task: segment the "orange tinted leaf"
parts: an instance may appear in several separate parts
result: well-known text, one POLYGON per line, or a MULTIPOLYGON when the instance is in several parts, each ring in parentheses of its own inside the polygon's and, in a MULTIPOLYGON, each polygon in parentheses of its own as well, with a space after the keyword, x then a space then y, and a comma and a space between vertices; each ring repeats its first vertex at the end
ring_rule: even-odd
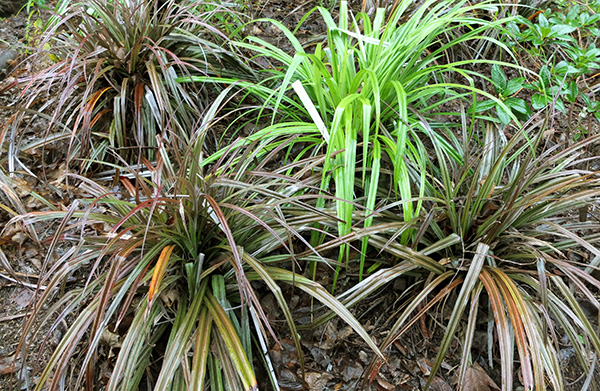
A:
POLYGON ((120 180, 123 186, 128 192, 131 197, 135 197, 136 193, 136 189, 135 188, 131 182, 129 178, 125 177, 120 177, 120 180))
MULTIPOLYGON (((527 315, 527 310, 523 304, 523 300, 516 286, 501 270, 491 270, 497 277, 497 285, 503 296, 507 311, 510 317, 514 333, 514 339, 517 345, 517 349, 519 353, 524 385, 526 389, 534 389, 534 376, 531 364, 531 355, 526 330, 526 326, 530 325, 531 321, 527 315), (523 324, 528 321, 530 324, 523 324), (522 304, 520 308, 518 304, 522 304)), ((536 345, 535 337, 529 336, 530 345, 536 345)), ((531 327, 528 327, 532 332, 531 327)))
POLYGON ((113 111, 110 109, 105 109, 98 113, 91 122, 90 125, 92 127, 102 118, 104 114, 110 113, 113 111))
POLYGON ((136 118, 136 122, 138 127, 141 125, 142 105, 144 93, 144 89, 145 85, 144 83, 137 83, 134 89, 134 111, 136 118))
POLYGON ((160 284, 163 278, 166 267, 170 258, 172 252, 175 246, 171 245, 163 248, 156 264, 150 285, 149 289, 148 296, 150 302, 153 300, 156 289, 160 284))
POLYGON ((487 270, 483 269, 480 275, 480 279, 483 284, 488 295, 498 335, 498 343, 500 350, 502 377, 502 385, 503 389, 512 389, 513 363, 512 346, 510 342, 510 329, 506 313, 503 304, 501 294, 498 287, 493 278, 487 270))
POLYGON ((97 102, 100 98, 106 91, 111 89, 111 87, 106 87, 96 92, 95 92, 90 99, 85 107, 85 111, 84 112, 89 116, 92 112, 97 102))

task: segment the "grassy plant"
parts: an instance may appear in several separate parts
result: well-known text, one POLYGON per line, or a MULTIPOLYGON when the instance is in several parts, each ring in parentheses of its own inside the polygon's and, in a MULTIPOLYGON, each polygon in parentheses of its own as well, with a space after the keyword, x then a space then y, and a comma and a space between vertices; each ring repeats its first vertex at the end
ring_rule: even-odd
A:
POLYGON ((274 173, 248 169, 265 145, 236 148, 209 169, 200 165, 202 142, 187 149, 181 161, 170 161, 163 145, 156 165, 147 167, 147 171, 120 169, 124 195, 88 179, 74 175, 81 183, 79 191, 88 195, 82 211, 76 202, 69 210, 33 213, 23 217, 24 221, 61 220, 49 252, 54 253, 58 242, 70 244, 59 262, 46 263, 40 284, 47 286, 26 327, 21 349, 28 350, 27 343, 40 331, 33 326, 33 320, 42 316, 56 327, 72 313, 75 317, 40 377, 37 389, 62 389, 64 383, 77 390, 84 382, 89 387, 95 382, 99 348, 107 335, 118 335, 119 347, 106 390, 127 390, 149 387, 155 389, 203 389, 210 383, 212 389, 254 390, 257 386, 253 356, 267 351, 267 341, 275 334, 259 302, 255 289, 257 283, 272 291, 287 321, 301 358, 302 351, 293 319, 278 283, 292 284, 318 300, 338 314, 354 328, 377 353, 377 348, 358 321, 325 288, 294 272, 295 262, 301 262, 298 247, 315 257, 305 237, 317 220, 335 227, 336 218, 314 208, 315 197, 296 194, 300 188, 317 188, 318 178, 306 177, 306 170, 289 166, 274 173), (84 268, 90 277, 85 283, 70 287, 46 312, 45 305, 73 273, 84 268), (130 180, 137 181, 138 193, 130 180), (251 341, 257 339, 258 348, 251 341))
POLYGON ((515 346, 525 389, 543 389, 547 384, 556 390, 564 387, 558 344, 561 332, 569 338, 582 369, 586 371, 590 365, 587 353, 590 348, 600 353, 600 340, 580 304, 581 299, 599 305, 592 291, 600 288, 600 282, 590 273, 598 267, 598 223, 578 218, 577 210, 598 201, 600 194, 597 173, 579 169, 584 149, 599 142, 599 135, 562 149, 543 144, 543 129, 519 133, 507 140, 491 128, 486 131, 486 143, 480 148, 463 148, 463 160, 469 164, 460 165, 443 150, 436 147, 436 163, 429 168, 437 195, 423 203, 431 218, 422 218, 419 241, 411 249, 398 242, 395 235, 386 237, 387 225, 377 225, 377 217, 371 229, 371 243, 403 260, 395 267, 381 271, 366 280, 351 293, 354 301, 369 294, 384 274, 387 281, 408 272, 424 270, 424 277, 381 346, 383 352, 412 325, 435 306, 448 300, 453 306, 432 371, 437 372, 466 315, 467 325, 460 337, 462 353, 459 375, 461 380, 469 363, 477 359, 471 355, 474 332, 479 327, 493 327, 495 336, 488 347, 489 366, 497 365, 493 351, 498 352, 501 371, 502 389, 513 389, 515 346), (587 253, 593 261, 583 264, 570 258, 567 250, 576 248, 587 253), (439 244, 454 238, 454 243, 439 244), (497 351, 491 343, 497 339, 497 351))
MULTIPOLYGON (((338 23, 324 7, 317 8, 328 29, 326 45, 317 44, 313 52, 306 51, 293 34, 280 23, 272 20, 258 20, 273 24, 288 38, 296 53, 292 55, 259 38, 250 36, 243 42, 235 42, 236 46, 251 51, 271 64, 267 78, 259 84, 243 85, 248 91, 261 99, 268 110, 274 111, 269 132, 284 129, 295 130, 283 121, 309 121, 321 137, 312 150, 324 148, 328 157, 323 172, 321 187, 323 191, 333 190, 337 199, 337 214, 340 219, 338 231, 342 236, 350 231, 356 200, 370 210, 375 207, 380 177, 390 170, 390 188, 403 202, 401 207, 405 222, 420 214, 421 202, 417 200, 429 185, 426 175, 426 151, 419 128, 415 126, 419 119, 410 110, 418 110, 424 115, 439 113, 446 102, 471 98, 476 94, 482 94, 506 109, 506 105, 497 98, 475 88, 472 80, 477 74, 466 65, 481 62, 455 59, 450 53, 459 46, 483 39, 503 45, 483 33, 500 25, 501 21, 490 22, 475 16, 476 11, 485 9, 486 5, 465 6, 465 1, 427 1, 407 16, 411 1, 402 1, 386 23, 384 8, 378 10, 372 22, 365 14, 359 14, 356 20, 349 14, 346 1, 341 1, 338 23), (301 105, 289 97, 291 87, 300 99, 301 105), (465 84, 457 83, 451 77, 467 80, 465 84)), ((458 161, 462 157, 439 139, 443 148, 458 161)), ((415 232, 405 232, 402 239, 405 244, 415 232)), ((372 223, 369 217, 364 223, 367 228, 372 223)), ((367 244, 365 237, 362 249, 364 254, 367 244)), ((208 81, 205 77, 196 81, 208 81)))
MULTIPOLYGON (((77 156, 99 160, 105 156, 106 147, 110 146, 129 162, 138 162, 142 156, 151 160, 155 155, 159 137, 181 147, 189 145, 208 97, 208 92, 200 85, 183 85, 174 81, 177 77, 194 74, 228 76, 230 71, 244 73, 232 55, 213 42, 222 42, 227 38, 216 29, 215 24, 204 19, 213 14, 204 14, 192 7, 176 1, 137 0, 108 2, 94 0, 84 3, 58 2, 56 19, 49 22, 40 44, 41 49, 51 48, 49 55, 55 63, 31 78, 22 80, 25 87, 22 102, 16 109, 11 138, 12 146, 10 171, 14 170, 15 157, 18 152, 15 143, 18 138, 18 127, 28 110, 35 109, 51 117, 48 134, 64 130, 72 134, 67 161, 77 156)), ((40 55, 47 58, 48 53, 44 51, 40 55)))

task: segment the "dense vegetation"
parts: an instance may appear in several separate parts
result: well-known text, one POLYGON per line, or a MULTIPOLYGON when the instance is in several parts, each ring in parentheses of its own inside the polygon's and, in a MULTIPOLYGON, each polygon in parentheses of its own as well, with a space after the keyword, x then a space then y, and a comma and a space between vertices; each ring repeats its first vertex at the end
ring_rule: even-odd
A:
MULTIPOLYGON (((585 301, 598 308, 599 174, 600 102, 596 101, 600 68, 600 1, 554 1, 546 9, 454 0, 396 1, 369 14, 352 12, 346 1, 317 7, 301 20, 320 18, 327 35, 308 45, 278 20, 248 18, 242 1, 233 8, 196 1, 160 0, 60 1, 43 30, 35 58, 46 65, 36 74, 18 79, 22 94, 1 134, 3 210, 13 216, 9 225, 22 223, 32 240, 38 240, 34 227, 52 227, 38 284, 43 287, 25 325, 20 352, 36 355, 31 342, 64 321, 70 325, 40 375, 36 390, 96 389, 99 345, 108 330, 122 338, 106 390, 257 390, 257 365, 266 368, 272 387, 279 388, 266 350, 284 331, 271 325, 259 297, 269 290, 274 296, 303 363, 298 327, 282 286, 292 285, 315 300, 313 328, 339 315, 374 353, 363 387, 384 364, 392 344, 427 314, 433 318, 443 302, 447 310, 440 347, 431 370, 435 375, 457 336, 462 354, 457 360, 459 384, 473 361, 472 344, 476 329, 491 330, 487 352, 499 359, 501 388, 510 391, 520 381, 524 389, 565 388, 558 340, 566 334, 584 374, 590 371, 592 352, 600 353, 600 337, 581 305, 585 301), (45 210, 26 213, 14 190, 14 178, 35 174, 26 166, 32 151, 54 150, 40 158, 65 160, 65 208, 41 197, 45 210), (384 294, 395 278, 408 275, 414 280, 384 341, 376 342, 350 309, 367 298, 384 294), (44 122, 46 132, 28 144, 22 137, 28 123, 44 122), (252 34, 253 26, 268 26, 284 38, 277 43, 252 34), (331 273, 328 285, 318 283, 317 273, 331 273)), ((14 279, 22 278, 5 262, 1 264, 14 279)))

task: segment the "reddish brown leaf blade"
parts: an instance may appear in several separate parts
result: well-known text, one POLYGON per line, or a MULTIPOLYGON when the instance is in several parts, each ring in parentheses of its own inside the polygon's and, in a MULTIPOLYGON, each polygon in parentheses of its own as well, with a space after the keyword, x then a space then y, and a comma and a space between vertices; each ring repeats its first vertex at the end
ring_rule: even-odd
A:
POLYGON ((141 127, 141 122, 142 110, 141 110, 145 84, 143 83, 137 83, 134 89, 134 112, 136 120, 137 128, 141 127))
POLYGON ((521 297, 515 284, 508 284, 508 277, 499 270, 491 269, 491 271, 496 277, 497 285, 502 294, 512 325, 514 332, 514 336, 520 358, 524 384, 526 389, 533 389, 533 373, 531 365, 531 357, 527 342, 527 335, 525 331, 524 322, 528 320, 523 319, 523 311, 520 311, 516 302, 521 297))
POLYGON ((501 295, 497 286, 489 272, 484 268, 481 272, 479 277, 484 286, 490 301, 498 335, 498 342, 500 349, 500 353, 502 364, 502 389, 512 389, 513 378, 512 377, 513 361, 512 346, 510 342, 510 336, 508 320, 506 314, 502 301, 501 295))

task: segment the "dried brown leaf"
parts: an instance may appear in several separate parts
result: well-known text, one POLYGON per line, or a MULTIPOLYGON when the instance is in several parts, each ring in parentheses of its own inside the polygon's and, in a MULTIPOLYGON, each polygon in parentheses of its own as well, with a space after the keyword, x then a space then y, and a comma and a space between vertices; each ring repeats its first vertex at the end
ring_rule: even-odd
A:
POLYGON ((382 378, 379 374, 376 379, 376 385, 378 390, 381 391, 386 391, 395 390, 395 386, 391 383, 382 378))
POLYGON ((311 391, 323 391, 327 388, 327 384, 332 378, 333 380, 333 375, 326 373, 308 372, 310 373, 306 373, 306 377, 305 379, 308 386, 311 391))
POLYGON ((428 389, 432 391, 453 391, 452 387, 444 380, 437 376, 435 377, 434 377, 428 389))
POLYGON ((461 388, 462 391, 485 391, 500 390, 500 389, 479 364, 475 363, 468 368, 467 368, 461 388))
POLYGON ((438 376, 432 377, 431 382, 428 376, 424 377, 419 379, 420 384, 422 389, 425 389, 428 381, 430 381, 429 385, 426 390, 435 391, 453 391, 452 387, 444 380, 438 376))
POLYGON ((105 329, 102 333, 101 338, 101 342, 106 344, 107 345, 112 349, 113 348, 120 348, 122 345, 119 335, 112 332, 107 329, 105 329))
POLYGON ((0 375, 5 374, 9 374, 14 373, 19 370, 20 366, 18 361, 15 361, 15 357, 16 356, 13 355, 9 356, 0 356, 0 375))
POLYGON ((417 364, 423 375, 428 376, 430 374, 433 363, 429 360, 423 357, 417 359, 417 364))
POLYGON ((11 302, 15 305, 17 309, 21 309, 26 307, 30 304, 34 294, 31 290, 25 288, 15 291, 11 296, 11 302))
POLYGON ((14 177, 10 180, 12 180, 13 189, 20 198, 22 198, 28 195, 32 192, 32 188, 30 184, 24 179, 18 177, 14 177))

